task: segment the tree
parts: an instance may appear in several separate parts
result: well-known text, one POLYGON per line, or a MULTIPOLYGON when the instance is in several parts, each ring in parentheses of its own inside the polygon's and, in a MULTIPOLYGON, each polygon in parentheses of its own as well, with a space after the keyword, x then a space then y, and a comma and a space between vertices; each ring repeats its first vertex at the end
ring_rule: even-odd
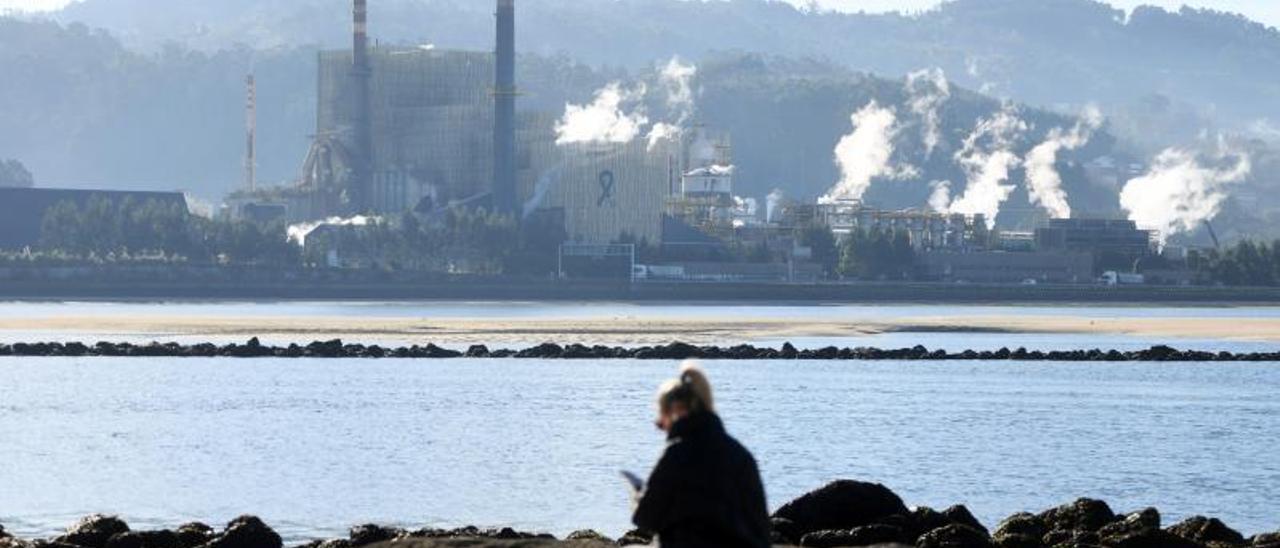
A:
POLYGON ((34 178, 30 171, 19 161, 10 159, 11 160, 0 160, 0 187, 30 188, 34 186, 34 178))
POLYGON ((909 278, 914 274, 915 264, 915 252, 910 239, 910 235, 907 231, 854 230, 841 242, 839 271, 842 275, 864 279, 898 279, 909 278))
POLYGON ((825 225, 818 223, 814 223, 802 230, 799 236, 799 245, 811 248, 813 261, 821 265, 825 276, 829 276, 835 273, 839 262, 839 255, 835 237, 831 229, 825 225))

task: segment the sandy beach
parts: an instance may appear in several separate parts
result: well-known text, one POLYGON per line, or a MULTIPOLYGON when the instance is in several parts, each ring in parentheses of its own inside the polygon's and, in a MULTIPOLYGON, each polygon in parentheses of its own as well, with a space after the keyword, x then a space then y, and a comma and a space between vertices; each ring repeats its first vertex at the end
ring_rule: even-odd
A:
POLYGON ((1212 339, 1247 342, 1280 342, 1280 318, 1198 317, 1156 318, 1102 318, 1083 315, 1020 315, 1011 310, 1008 315, 937 315, 878 318, 869 316, 834 319, 797 316, 726 318, 698 317, 680 318, 639 315, 571 317, 511 317, 443 318, 312 316, 66 315, 26 318, 0 318, 0 338, 12 340, 112 340, 209 341, 241 340, 256 336, 266 341, 297 342, 336 338, 369 344, 430 342, 443 345, 488 344, 533 344, 550 341, 562 344, 647 345, 680 341, 695 344, 715 344, 778 340, 807 337, 834 338, 893 333, 977 333, 1109 335, 1212 339))

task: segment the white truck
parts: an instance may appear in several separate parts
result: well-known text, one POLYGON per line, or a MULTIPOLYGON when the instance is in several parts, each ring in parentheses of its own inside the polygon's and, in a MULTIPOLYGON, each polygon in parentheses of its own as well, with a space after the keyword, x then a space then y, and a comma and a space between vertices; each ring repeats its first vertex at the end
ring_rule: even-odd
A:
POLYGON ((1101 279, 1102 283, 1108 286, 1135 285, 1145 285, 1145 276, 1141 274, 1126 273, 1122 273, 1115 271, 1108 271, 1103 274, 1101 279))

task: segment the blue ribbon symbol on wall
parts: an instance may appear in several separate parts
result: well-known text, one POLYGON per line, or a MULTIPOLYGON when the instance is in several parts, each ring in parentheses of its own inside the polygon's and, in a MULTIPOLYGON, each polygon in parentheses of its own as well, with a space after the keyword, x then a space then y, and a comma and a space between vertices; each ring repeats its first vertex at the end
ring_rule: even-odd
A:
POLYGON ((603 207, 607 202, 612 204, 615 193, 616 178, 613 172, 607 170, 600 173, 599 178, 599 182, 601 189, 601 193, 597 202, 598 207, 603 207))

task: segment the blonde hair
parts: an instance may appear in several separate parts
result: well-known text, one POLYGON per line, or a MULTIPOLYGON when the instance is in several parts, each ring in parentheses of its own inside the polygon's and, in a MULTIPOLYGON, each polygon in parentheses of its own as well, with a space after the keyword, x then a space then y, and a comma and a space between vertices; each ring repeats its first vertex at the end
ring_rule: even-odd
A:
POLYGON ((660 387, 658 395, 658 405, 661 410, 668 410, 674 403, 681 403, 692 413, 704 412, 715 413, 714 403, 711 386, 704 371, 700 368, 696 362, 688 361, 681 365, 681 375, 677 378, 666 381, 660 387))

